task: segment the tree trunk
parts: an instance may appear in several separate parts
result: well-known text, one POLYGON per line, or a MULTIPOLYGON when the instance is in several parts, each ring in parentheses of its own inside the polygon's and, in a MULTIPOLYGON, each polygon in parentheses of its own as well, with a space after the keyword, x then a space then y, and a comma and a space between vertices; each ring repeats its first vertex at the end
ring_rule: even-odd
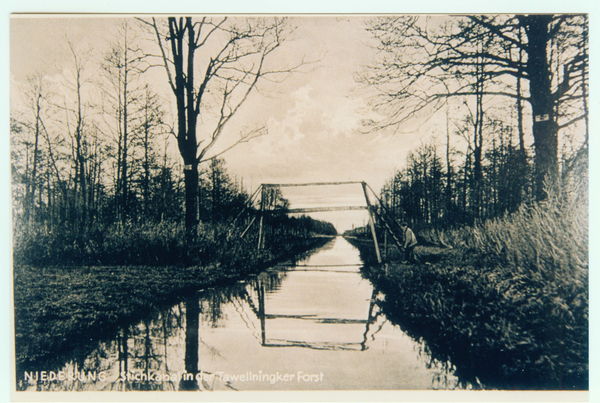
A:
POLYGON ((35 196, 37 180, 38 152, 39 143, 41 111, 40 103, 41 95, 39 93, 36 100, 36 112, 35 135, 33 153, 33 161, 31 175, 29 179, 29 183, 26 200, 26 225, 29 230, 32 218, 35 220, 35 196))
POLYGON ((146 122, 144 126, 144 158, 143 167, 144 171, 143 182, 144 215, 147 219, 150 215, 149 213, 150 193, 150 148, 149 127, 147 109, 146 110, 146 122))
POLYGON ((185 224, 188 245, 192 245, 197 236, 198 218, 198 168, 196 130, 197 112, 194 107, 194 76, 193 72, 195 47, 193 25, 190 17, 186 17, 184 29, 183 20, 179 18, 179 27, 176 19, 170 16, 169 23, 171 35, 170 39, 174 62, 175 73, 175 94, 177 102, 178 122, 178 147, 184 162, 185 204, 185 224), (187 64, 184 74, 184 36, 187 31, 189 37, 187 57, 187 64))
POLYGON ((452 210, 453 192, 452 181, 453 183, 453 171, 451 159, 450 133, 449 122, 449 111, 447 106, 446 113, 446 177, 446 184, 445 207, 444 220, 448 220, 452 210))
POLYGON ((476 73, 476 112, 474 126, 474 147, 473 151, 474 161, 473 167, 474 183, 474 197, 473 210, 474 218, 478 219, 482 218, 483 198, 483 149, 483 137, 484 115, 483 102, 484 80, 484 66, 483 61, 479 58, 476 73))
POLYGON ((197 234, 197 229, 199 221, 198 216, 198 187, 199 183, 198 166, 197 162, 192 164, 186 165, 184 178, 185 182, 185 224, 187 237, 189 242, 193 242, 197 234))
POLYGON ((528 158, 525 143, 525 134, 523 124, 523 106, 522 93, 521 89, 522 85, 521 71, 520 67, 522 64, 522 52, 520 49, 519 54, 519 68, 517 80, 516 92, 517 98, 516 102, 517 118, 517 126, 519 142, 519 149, 517 153, 517 163, 516 165, 520 174, 515 177, 517 188, 514 194, 514 203, 510 208, 514 211, 521 204, 527 191, 526 188, 527 179, 528 175, 526 175, 528 169, 527 162, 528 158))
POLYGON ((527 71, 530 81, 530 96, 533 118, 533 131, 535 151, 535 168, 534 193, 537 201, 547 199, 547 193, 544 185, 545 181, 552 181, 558 175, 558 126, 556 121, 555 104, 552 94, 550 77, 551 77, 547 53, 548 44, 551 38, 549 31, 552 19, 552 15, 536 15, 525 17, 528 40, 528 56, 527 71))
POLYGON ((129 215, 128 208, 128 133, 128 112, 127 108, 128 104, 127 79, 127 52, 125 47, 124 77, 123 86, 123 119, 122 126, 123 124, 122 135, 123 140, 122 149, 122 164, 121 173, 122 183, 121 188, 122 192, 121 197, 121 220, 124 225, 129 215))

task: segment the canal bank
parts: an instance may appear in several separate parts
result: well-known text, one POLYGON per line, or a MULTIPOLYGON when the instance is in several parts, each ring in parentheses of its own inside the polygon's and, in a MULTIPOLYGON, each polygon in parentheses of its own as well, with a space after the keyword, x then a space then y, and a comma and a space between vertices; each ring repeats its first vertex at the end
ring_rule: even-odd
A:
POLYGON ((360 249, 362 258, 368 263, 363 270, 364 275, 386 296, 380 305, 386 316, 412 337, 425 340, 430 355, 441 362, 450 361, 456 366, 456 374, 462 379, 488 389, 513 390, 588 390, 587 307, 585 301, 578 302, 579 293, 574 290, 559 288, 541 278, 518 276, 509 267, 483 267, 460 250, 420 246, 417 250, 421 263, 416 265, 402 264, 393 258, 401 255, 393 248, 390 264, 376 265, 372 243, 347 238, 351 243, 360 249))
POLYGON ((122 327, 140 320, 159 308, 173 305, 200 289, 235 283, 279 261, 304 254, 327 243, 331 237, 315 237, 287 249, 282 248, 274 253, 267 251, 253 255, 237 256, 235 261, 225 263, 217 262, 211 265, 190 267, 133 265, 125 266, 58 266, 38 267, 23 265, 14 265, 15 350, 17 373, 60 367, 68 360, 82 361, 98 344, 114 337, 122 327))
POLYGON ((79 390, 96 391, 119 390, 365 390, 416 390, 470 388, 454 374, 452 363, 433 360, 423 342, 415 340, 389 321, 378 306, 381 300, 378 290, 361 274, 362 263, 358 250, 339 236, 312 253, 290 261, 282 261, 259 274, 233 283, 199 289, 174 304, 149 310, 138 320, 118 326, 112 336, 99 343, 85 355, 64 360, 50 367, 31 368, 19 378, 21 390, 79 390), (47 381, 50 373, 68 378, 69 374, 79 374, 81 379, 47 381))

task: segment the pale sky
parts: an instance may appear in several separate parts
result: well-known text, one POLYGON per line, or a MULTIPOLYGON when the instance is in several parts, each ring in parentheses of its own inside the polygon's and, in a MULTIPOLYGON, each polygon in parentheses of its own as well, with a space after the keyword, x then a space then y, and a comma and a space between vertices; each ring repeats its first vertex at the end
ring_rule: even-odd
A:
MULTIPOLYGON (((445 115, 434 116, 424 124, 419 118, 403 126, 401 134, 381 133, 361 134, 360 121, 372 115, 367 103, 367 95, 353 79, 356 72, 373 61, 375 53, 370 35, 365 29, 365 16, 293 16, 296 29, 279 51, 278 61, 292 65, 303 59, 317 62, 307 67, 304 72, 294 74, 281 83, 261 85, 261 92, 254 92, 228 126, 215 151, 225 148, 244 128, 265 125, 269 131, 267 135, 239 145, 224 155, 229 173, 244 180, 244 184, 251 194, 261 183, 282 183, 366 181, 377 194, 396 170, 404 167, 408 153, 435 135, 439 147, 445 146, 445 115)), ((58 18, 39 17, 12 18, 10 26, 10 61, 11 95, 15 100, 19 85, 30 74, 39 71, 56 74, 53 66, 65 63, 62 51, 68 38, 81 50, 92 46, 96 59, 103 53, 113 32, 114 18, 58 18)), ((301 188, 284 192, 293 207, 364 205, 364 196, 358 184, 333 189, 301 188)), ((320 213, 314 216, 334 223, 340 232, 365 223, 366 215, 362 212, 320 213)), ((153 88, 162 93, 165 100, 172 101, 173 97, 168 87, 163 69, 153 71, 153 88)), ((173 143, 174 160, 180 160, 173 143)))
MULTIPOLYGON (((244 184, 252 191, 261 183, 286 183, 346 181, 365 181, 378 193, 385 181, 404 165, 407 153, 418 146, 422 138, 428 134, 407 129, 409 134, 364 134, 359 132, 361 119, 372 116, 364 93, 360 92, 354 76, 359 69, 373 60, 374 51, 370 35, 365 31, 364 17, 327 17, 308 16, 293 18, 293 24, 297 27, 290 38, 281 48, 279 59, 293 64, 303 59, 316 62, 278 84, 266 84, 251 96, 228 126, 220 145, 222 149, 245 127, 267 125, 268 135, 240 145, 223 155, 230 173, 244 180, 244 184)), ((11 19, 11 47, 10 52, 11 93, 15 98, 20 83, 29 75, 37 71, 56 74, 53 66, 66 63, 59 48, 64 48, 68 37, 80 50, 91 46, 100 55, 112 33, 113 20, 104 18, 28 18, 11 19)), ((291 207, 297 207, 297 203, 319 206, 365 205, 361 186, 351 187, 336 188, 335 195, 324 198, 316 188, 302 188, 302 195, 290 195, 291 207)), ((320 213, 314 217, 334 222, 340 231, 365 223, 365 214, 360 212, 346 212, 331 214, 320 213)), ((154 72, 157 89, 162 89, 165 99, 173 99, 166 85, 166 76, 161 69, 154 72)))

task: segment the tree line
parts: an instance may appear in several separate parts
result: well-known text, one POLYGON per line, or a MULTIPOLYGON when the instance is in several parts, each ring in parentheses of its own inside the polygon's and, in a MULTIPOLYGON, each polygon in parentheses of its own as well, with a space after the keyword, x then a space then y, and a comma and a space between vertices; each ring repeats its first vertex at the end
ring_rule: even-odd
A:
POLYGON ((98 55, 92 50, 79 48, 67 39, 62 53, 67 62, 58 68, 55 74, 39 73, 29 77, 23 92, 23 107, 11 110, 11 159, 13 194, 13 221, 16 231, 25 232, 41 227, 50 232, 66 228, 77 233, 84 233, 88 227, 113 222, 124 223, 131 220, 174 220, 179 218, 181 208, 179 201, 181 187, 177 172, 178 165, 169 155, 168 145, 169 127, 165 118, 167 102, 158 95, 144 75, 149 66, 141 51, 139 33, 129 22, 122 22, 117 28, 104 54, 98 55))
POLYGON ((63 64, 56 66, 55 71, 31 75, 21 90, 22 100, 11 109, 11 162, 13 205, 13 229, 18 246, 20 237, 28 237, 32 244, 42 234, 69 234, 64 241, 78 243, 80 250, 91 248, 86 243, 92 232, 104 231, 112 226, 123 227, 184 223, 187 242, 192 245, 199 240, 200 224, 231 223, 240 212, 248 207, 250 198, 241 179, 229 177, 222 154, 236 145, 266 133, 264 126, 245 128, 234 141, 221 139, 226 126, 265 77, 274 83, 298 67, 281 67, 272 54, 284 41, 291 28, 286 18, 173 18, 130 19, 116 20, 115 29, 107 39, 106 50, 101 53, 66 39, 61 50, 63 64), (162 83, 171 88, 174 96, 174 115, 170 109, 170 100, 160 94, 156 72, 162 74, 162 83), (181 161, 171 148, 175 142, 181 161))
POLYGON ((358 74, 358 80, 372 93, 372 106, 383 118, 364 122, 369 130, 389 130, 400 132, 405 124, 422 116, 445 116, 445 123, 417 149, 409 154, 405 168, 394 173, 381 191, 381 200, 394 217, 401 217, 426 226, 469 225, 516 210, 520 204, 545 200, 554 183, 567 174, 577 159, 587 153, 589 138, 589 87, 588 15, 537 15, 405 16, 373 18, 366 25, 378 44, 379 59, 358 74))
MULTIPOLYGON (((264 126, 247 128, 231 144, 222 140, 225 127, 263 81, 276 82, 301 68, 304 63, 284 64, 276 56, 293 27, 287 18, 152 17, 138 20, 121 20, 102 55, 67 40, 62 50, 65 63, 52 75, 33 74, 22 91, 22 107, 11 111, 11 154, 14 233, 67 230, 81 235, 94 226, 109 223, 184 221, 189 242, 197 236, 199 222, 226 220, 225 213, 248 198, 241 185, 226 182, 220 155, 232 147, 267 132, 264 126), (169 111, 169 101, 161 97, 149 74, 159 70, 174 99, 174 111, 169 111), (172 157, 169 138, 173 138, 181 159, 172 157)), ((373 107, 383 118, 364 122, 366 129, 396 131, 420 114, 431 116, 446 113, 446 128, 435 135, 439 142, 427 142, 409 155, 407 167, 392 175, 380 196, 393 213, 430 225, 471 223, 511 211, 524 202, 545 200, 547 186, 567 171, 578 154, 586 152, 588 144, 589 96, 588 15, 522 15, 412 16, 404 15, 369 19, 366 28, 378 43, 380 57, 356 76, 370 93, 373 107)))

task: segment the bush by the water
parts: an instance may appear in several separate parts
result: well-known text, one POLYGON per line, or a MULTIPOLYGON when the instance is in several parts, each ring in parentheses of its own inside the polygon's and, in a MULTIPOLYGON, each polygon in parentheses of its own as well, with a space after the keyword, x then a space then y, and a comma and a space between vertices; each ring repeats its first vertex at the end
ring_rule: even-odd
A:
MULTIPOLYGON (((198 229, 198 234, 193 244, 186 241, 185 227, 182 223, 162 222, 160 223, 135 223, 103 225, 99 224, 81 232, 77 232, 70 229, 56 229, 51 231, 42 226, 15 235, 13 254, 15 263, 40 266, 55 265, 113 265, 117 264, 140 265, 157 265, 206 264, 216 261, 226 263, 241 256, 247 260, 255 254, 256 246, 255 236, 249 236, 244 239, 239 239, 239 230, 224 224, 201 224, 198 229)), ((281 240, 280 247, 288 250, 305 238, 288 236, 281 240)))
POLYGON ((527 281, 522 278, 513 279, 509 269, 484 270, 480 267, 467 266, 459 267, 434 264, 415 267, 403 266, 390 266, 386 275, 373 269, 368 275, 386 296, 381 305, 386 316, 413 337, 425 340, 432 357, 442 363, 449 361, 456 367, 460 378, 476 385, 478 379, 486 388, 514 389, 588 389, 588 317, 587 296, 580 290, 572 294, 558 290, 555 285, 542 282, 527 281))
POLYGON ((174 264, 181 260, 185 253, 187 248, 191 249, 195 246, 185 245, 185 227, 180 223, 163 222, 155 224, 138 224, 128 223, 123 225, 119 223, 107 225, 97 224, 81 231, 74 231, 69 228, 58 228, 50 230, 43 226, 38 226, 22 232, 15 234, 14 245, 14 259, 16 264, 46 265, 65 264, 174 264))

